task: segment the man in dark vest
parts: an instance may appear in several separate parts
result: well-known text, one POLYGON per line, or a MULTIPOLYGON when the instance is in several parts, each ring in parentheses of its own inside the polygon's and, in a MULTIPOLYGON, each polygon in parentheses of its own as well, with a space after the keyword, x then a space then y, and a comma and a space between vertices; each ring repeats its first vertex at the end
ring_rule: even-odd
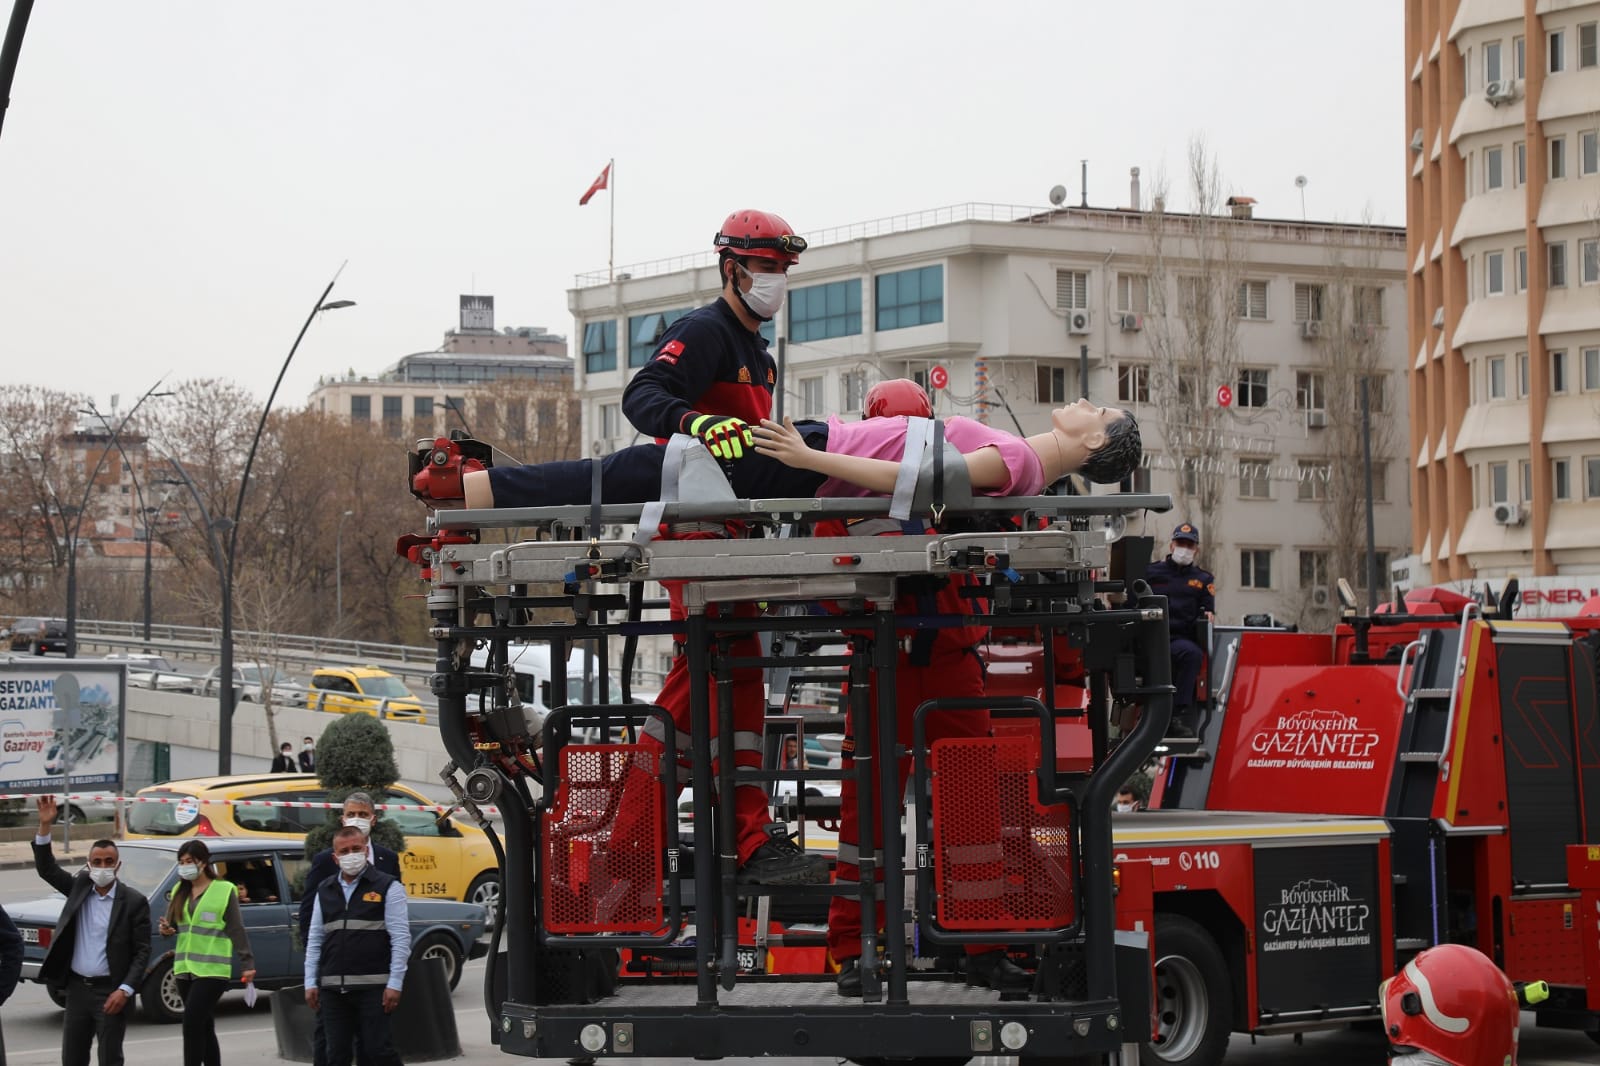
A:
POLYGON ((368 861, 366 835, 359 829, 346 825, 333 835, 333 853, 340 869, 338 876, 327 879, 317 888, 305 957, 305 994, 308 1005, 318 1011, 325 1031, 328 1066, 351 1066, 358 1033, 366 1060, 375 1066, 399 1066, 401 1061, 392 1044, 389 1016, 399 1004, 411 946, 405 889, 397 879, 372 867, 368 861))

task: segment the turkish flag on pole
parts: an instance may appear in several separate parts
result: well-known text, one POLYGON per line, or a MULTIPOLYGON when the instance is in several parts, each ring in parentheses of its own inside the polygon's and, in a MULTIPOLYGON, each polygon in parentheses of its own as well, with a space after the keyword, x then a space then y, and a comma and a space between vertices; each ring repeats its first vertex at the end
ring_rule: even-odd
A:
POLYGON ((606 166, 588 189, 579 200, 579 206, 586 205, 593 196, 599 191, 607 188, 611 163, 608 162, 606 166))

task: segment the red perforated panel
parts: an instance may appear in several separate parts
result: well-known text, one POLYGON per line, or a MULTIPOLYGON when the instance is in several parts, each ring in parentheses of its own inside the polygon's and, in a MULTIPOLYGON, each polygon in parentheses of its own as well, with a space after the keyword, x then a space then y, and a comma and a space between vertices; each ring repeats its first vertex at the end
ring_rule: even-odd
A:
POLYGON ((662 791, 658 769, 659 755, 639 745, 574 745, 563 749, 559 788, 553 806, 543 815, 544 841, 543 890, 545 927, 555 933, 655 933, 663 927, 663 840, 662 791), (612 833, 629 779, 626 801, 632 808, 630 825, 654 827, 650 839, 613 840, 612 833))
POLYGON ((1069 927, 1076 919, 1075 883, 1070 814, 1067 804, 1039 805, 1035 780, 1039 756, 1032 738, 1023 736, 939 740, 931 748, 934 876, 937 924, 949 930, 1030 930, 1069 927))

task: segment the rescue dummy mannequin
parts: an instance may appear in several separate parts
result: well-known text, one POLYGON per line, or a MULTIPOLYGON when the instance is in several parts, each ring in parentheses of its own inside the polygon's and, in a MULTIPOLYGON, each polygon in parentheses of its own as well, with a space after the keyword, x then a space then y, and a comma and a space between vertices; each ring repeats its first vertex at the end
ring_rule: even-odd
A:
MULTIPOLYGON (((1080 401, 1051 411, 1051 430, 1024 438, 958 416, 944 420, 945 440, 964 455, 972 490, 989 496, 1034 495, 1067 473, 1079 473, 1096 483, 1118 483, 1138 464, 1142 447, 1137 423, 1130 412, 1080 401)), ((751 430, 756 453, 725 466, 735 495, 746 498, 891 495, 900 469, 908 418, 872 418, 857 423, 765 420, 751 430)), ((467 471, 461 479, 465 505, 470 508, 564 505, 590 501, 592 459, 467 471)), ((608 503, 648 502, 659 498, 664 448, 647 444, 618 450, 602 459, 602 499, 608 503)), ((420 483, 413 490, 435 503, 458 503, 459 499, 437 499, 420 483)))

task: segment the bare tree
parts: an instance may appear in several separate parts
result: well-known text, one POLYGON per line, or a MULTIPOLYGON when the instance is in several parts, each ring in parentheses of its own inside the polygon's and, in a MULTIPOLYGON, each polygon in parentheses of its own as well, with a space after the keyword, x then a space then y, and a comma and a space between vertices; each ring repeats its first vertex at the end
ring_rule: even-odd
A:
POLYGON ((0 385, 0 600, 9 614, 57 611, 64 595, 64 579, 74 514, 85 485, 86 472, 73 462, 69 441, 76 422, 74 412, 84 403, 80 396, 34 386, 0 385))
POLYGON ((1168 211, 1169 189, 1164 175, 1157 178, 1153 210, 1146 213, 1146 270, 1150 305, 1145 330, 1152 356, 1149 386, 1164 448, 1178 472, 1174 496, 1182 514, 1208 531, 1213 526, 1222 498, 1226 472, 1216 457, 1235 410, 1212 401, 1219 386, 1237 387, 1238 371, 1237 321, 1241 313, 1250 313, 1251 294, 1244 286, 1244 250, 1238 222, 1228 214, 1221 173, 1202 140, 1196 140, 1189 147, 1186 183, 1192 209, 1187 215, 1168 211))

